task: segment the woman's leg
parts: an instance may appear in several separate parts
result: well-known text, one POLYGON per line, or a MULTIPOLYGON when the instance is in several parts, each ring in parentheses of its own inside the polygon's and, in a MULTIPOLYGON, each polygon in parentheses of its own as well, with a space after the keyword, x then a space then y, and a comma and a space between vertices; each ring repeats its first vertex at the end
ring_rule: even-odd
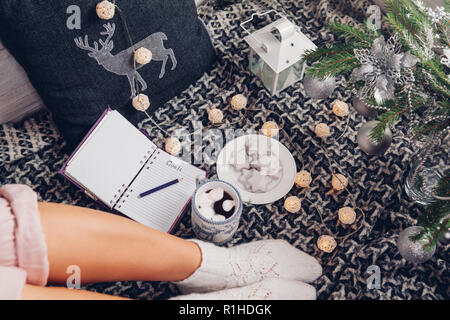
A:
POLYGON ((50 266, 49 283, 65 283, 70 274, 66 273, 68 267, 72 265, 78 266, 81 272, 80 276, 82 284, 98 282, 129 280, 172 281, 182 280, 190 276, 201 264, 201 251, 197 244, 144 226, 128 219, 92 209, 53 203, 39 203, 42 224, 47 243, 50 266))
POLYGON ((25 300, 128 300, 128 299, 120 297, 102 294, 88 291, 84 290, 72 290, 67 288, 61 287, 44 287, 29 285, 25 285, 25 286, 22 292, 22 299, 25 300))

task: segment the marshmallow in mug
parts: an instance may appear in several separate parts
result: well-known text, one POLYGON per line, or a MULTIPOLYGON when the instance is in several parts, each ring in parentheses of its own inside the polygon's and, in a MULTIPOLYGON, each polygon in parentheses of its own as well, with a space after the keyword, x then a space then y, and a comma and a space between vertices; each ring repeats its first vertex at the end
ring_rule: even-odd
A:
MULTIPOLYGON (((214 206, 215 202, 222 200, 224 196, 224 189, 220 187, 217 187, 212 189, 207 192, 199 193, 197 197, 198 210, 205 218, 210 219, 214 221, 222 221, 226 220, 225 216, 215 213, 214 206)), ((231 200, 225 200, 222 205, 222 209, 226 212, 231 211, 235 206, 235 201, 231 200)))

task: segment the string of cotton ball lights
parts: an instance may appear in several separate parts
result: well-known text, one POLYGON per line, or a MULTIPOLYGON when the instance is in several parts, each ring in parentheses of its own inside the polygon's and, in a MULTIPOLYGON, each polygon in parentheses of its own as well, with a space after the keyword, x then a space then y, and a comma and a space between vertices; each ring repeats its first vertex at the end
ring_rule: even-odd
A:
MULTIPOLYGON (((116 3, 116 0, 111 1, 106 0, 99 2, 96 6, 96 11, 99 18, 103 20, 110 20, 114 18, 116 11, 118 12, 126 33, 129 42, 133 51, 133 69, 136 74, 138 65, 144 65, 150 63, 152 59, 152 52, 147 48, 143 47, 136 49, 128 26, 127 20, 124 13, 116 3)), ((148 113, 147 110, 150 106, 150 100, 148 96, 140 92, 141 89, 140 84, 135 77, 134 81, 135 81, 136 94, 132 98, 132 106, 137 110, 145 113, 145 114, 150 121, 160 129, 162 129, 159 126, 148 113)))
MULTIPOLYGON (((353 196, 347 188, 349 183, 348 179, 345 175, 335 172, 332 162, 324 145, 327 139, 330 135, 329 127, 325 124, 318 124, 315 129, 315 133, 320 139, 320 146, 324 153, 328 161, 331 174, 331 189, 327 194, 338 194, 346 190, 353 206, 345 206, 340 208, 336 213, 337 223, 341 225, 344 230, 354 230, 350 232, 346 231, 346 235, 338 235, 333 233, 327 226, 324 220, 322 210, 311 201, 305 197, 301 198, 298 196, 289 196, 285 201, 284 206, 286 210, 291 213, 298 213, 301 209, 301 204, 303 200, 309 202, 317 211, 320 217, 321 225, 325 232, 320 235, 316 244, 318 249, 325 254, 332 254, 327 265, 331 263, 337 253, 335 249, 341 245, 348 238, 360 230, 363 226, 365 219, 365 214, 361 209, 356 207, 355 200, 353 196), (361 215, 357 215, 355 210, 361 211, 361 215)), ((297 174, 294 181, 296 187, 302 189, 299 194, 309 187, 313 180, 309 171, 303 168, 297 174)), ((348 105, 341 101, 336 101, 331 105, 332 113, 339 117, 347 117, 349 120, 348 109, 348 105)), ((333 160, 334 164, 343 172, 342 168, 333 160)), ((338 141, 342 134, 336 141, 338 141)))

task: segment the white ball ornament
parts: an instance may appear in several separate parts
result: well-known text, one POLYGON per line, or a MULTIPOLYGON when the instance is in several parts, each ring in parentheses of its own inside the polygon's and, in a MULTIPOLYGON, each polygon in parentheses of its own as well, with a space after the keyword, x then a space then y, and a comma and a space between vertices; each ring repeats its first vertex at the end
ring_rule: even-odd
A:
POLYGON ((138 64, 143 65, 150 63, 152 59, 152 52, 146 48, 142 47, 135 51, 135 55, 134 56, 135 60, 138 64))
POLYGON ((216 108, 211 108, 213 109, 208 110, 208 115, 209 121, 213 124, 218 124, 222 123, 223 119, 223 112, 220 110, 216 108))
POLYGON ((234 110, 239 111, 245 108, 247 105, 248 100, 244 95, 240 94, 237 94, 233 96, 231 100, 231 105, 234 110))
POLYGON ((99 18, 103 20, 109 20, 113 18, 115 14, 115 6, 114 4, 110 2, 105 0, 98 3, 96 7, 96 11, 99 18))
POLYGON ((136 110, 144 112, 145 111, 149 108, 150 104, 150 102, 148 96, 144 94, 139 94, 133 98, 132 103, 133 106, 136 110))
POLYGON ((422 231, 423 231, 423 227, 417 226, 413 226, 405 229, 400 233, 397 242, 397 248, 402 257, 408 261, 414 264, 421 264, 428 260, 432 258, 436 250, 436 244, 430 247, 424 248, 424 247, 428 242, 427 238, 414 241, 409 237, 417 234, 422 231))
POLYGON ((177 138, 173 137, 170 137, 165 140, 165 148, 166 152, 170 154, 175 156, 179 154, 181 152, 182 148, 181 143, 177 138))

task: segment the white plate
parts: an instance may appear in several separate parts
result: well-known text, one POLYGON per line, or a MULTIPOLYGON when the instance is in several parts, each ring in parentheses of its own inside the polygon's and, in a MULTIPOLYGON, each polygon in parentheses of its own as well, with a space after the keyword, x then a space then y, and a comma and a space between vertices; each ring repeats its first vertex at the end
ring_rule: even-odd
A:
POLYGON ((263 135, 246 135, 237 138, 229 142, 221 151, 217 160, 217 174, 219 179, 230 183, 238 189, 243 201, 248 203, 257 204, 265 204, 273 202, 285 196, 292 189, 297 172, 295 160, 290 152, 286 147, 276 140, 267 137, 263 135), (278 152, 279 156, 282 173, 281 177, 276 185, 271 188, 268 192, 260 193, 254 193, 247 191, 238 179, 238 174, 231 165, 233 156, 235 156, 236 150, 244 150, 247 139, 253 145, 257 145, 260 151, 269 148, 274 152, 278 152))

